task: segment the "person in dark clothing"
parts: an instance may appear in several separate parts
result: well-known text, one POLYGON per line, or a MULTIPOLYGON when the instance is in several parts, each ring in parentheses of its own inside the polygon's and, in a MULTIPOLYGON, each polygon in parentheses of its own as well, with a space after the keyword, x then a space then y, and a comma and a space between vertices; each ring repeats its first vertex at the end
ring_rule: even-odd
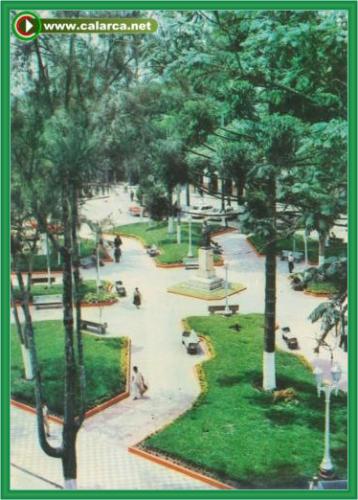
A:
POLYGON ((131 189, 130 194, 130 199, 132 203, 134 199, 134 193, 131 189))
POLYGON ((118 246, 119 247, 115 247, 114 254, 115 262, 118 263, 120 262, 121 254, 122 253, 120 247, 118 246))
POLYGON ((288 265, 289 273, 292 273, 294 269, 294 257, 292 253, 290 253, 288 257, 288 265))
POLYGON ((122 244, 122 242, 121 238, 119 234, 117 234, 114 240, 114 246, 115 248, 119 248, 122 244))
POLYGON ((135 308, 139 309, 142 301, 142 297, 140 292, 138 288, 136 286, 133 296, 133 304, 137 307, 135 308))

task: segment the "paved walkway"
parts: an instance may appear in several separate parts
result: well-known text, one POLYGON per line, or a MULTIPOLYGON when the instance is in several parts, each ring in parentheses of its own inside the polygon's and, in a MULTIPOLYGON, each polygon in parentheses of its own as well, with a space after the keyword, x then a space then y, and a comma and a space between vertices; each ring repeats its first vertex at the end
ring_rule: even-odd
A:
MULTIPOLYGON (((188 278, 192 272, 181 268, 165 269, 156 268, 152 259, 148 257, 140 243, 131 239, 124 239, 123 254, 120 264, 111 263, 100 269, 102 278, 123 281, 129 295, 113 306, 105 307, 100 311, 96 308, 83 309, 83 318, 91 319, 107 321, 110 335, 119 336, 126 335, 132 339, 132 365, 138 365, 149 383, 148 396, 141 400, 128 399, 87 420, 79 433, 78 448, 79 465, 78 478, 79 487, 87 489, 212 489, 208 485, 129 454, 126 447, 136 443, 174 419, 192 405, 199 393, 199 387, 194 372, 194 365, 206 358, 203 352, 197 356, 188 356, 181 343, 182 317, 207 314, 207 302, 167 293, 165 288, 188 278), (135 286, 139 287, 143 295, 143 307, 137 311, 132 304, 132 293, 135 286)), ((16 489, 54 489, 62 486, 61 462, 48 457, 38 448, 34 416, 13 408, 12 415, 11 461, 14 465, 12 476, 12 487, 16 489)), ((248 286, 247 290, 230 298, 230 303, 240 303, 240 313, 264 312, 264 259, 256 256, 244 237, 236 231, 217 238, 224 247, 226 259, 230 262, 229 280, 242 282, 248 286)), ((314 334, 316 327, 307 321, 308 314, 321 300, 291 290, 287 277, 287 263, 278 262, 277 320, 281 326, 288 324, 297 336, 303 353, 309 360, 313 361, 314 334)), ((63 318, 61 310, 33 311, 34 320, 63 318)), ((99 214, 104 200, 93 200, 89 211, 99 214)), ((132 221, 124 208, 116 216, 122 223, 132 221)), ((83 271, 84 278, 95 278, 94 269, 83 271)), ((116 206, 119 198, 118 193, 109 199, 109 206, 116 206)), ((321 353, 322 365, 328 367, 328 353, 321 353)), ((339 360, 344 367, 346 363, 346 354, 339 350, 339 360)), ((278 345, 286 350, 285 345, 278 337, 278 345)), ((224 270, 217 267, 217 274, 223 276, 224 270)), ((346 383, 346 373, 343 373, 342 388, 346 383)), ((61 430, 53 424, 56 435, 61 430)))

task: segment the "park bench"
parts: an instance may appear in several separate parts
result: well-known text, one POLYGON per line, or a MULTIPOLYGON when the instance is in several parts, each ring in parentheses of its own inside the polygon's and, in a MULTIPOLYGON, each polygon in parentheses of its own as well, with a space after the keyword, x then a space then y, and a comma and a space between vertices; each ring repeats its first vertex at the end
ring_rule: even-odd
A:
POLYGON ((99 323, 91 321, 81 319, 81 329, 83 329, 90 332, 99 334, 104 335, 106 332, 107 327, 107 323, 99 323))
POLYGON ((45 309, 62 307, 62 296, 60 295, 42 295, 38 296, 34 296, 32 302, 36 309, 45 309))
POLYGON ((199 268, 199 264, 198 259, 194 258, 184 258, 183 261, 185 268, 186 269, 197 269, 199 268))
POLYGON ((124 286, 123 287, 123 282, 120 280, 119 280, 115 282, 115 288, 118 295, 118 296, 123 297, 127 296, 126 295, 126 290, 124 286))
POLYGON ((304 253, 302 252, 294 252, 287 250, 282 250, 281 253, 281 260, 287 260, 289 255, 292 253, 295 262, 301 262, 304 258, 304 253))
POLYGON ((146 253, 151 257, 159 256, 160 252, 158 248, 154 246, 151 246, 147 248, 146 253))
MULTIPOLYGON (((44 276, 42 277, 35 277, 31 278, 31 284, 35 284, 48 283, 48 277, 44 276)), ((51 284, 54 283, 55 279, 55 277, 50 277, 50 282, 51 284)))
POLYGON ((343 244, 344 241, 343 238, 336 237, 334 236, 330 236, 328 240, 328 242, 330 245, 333 244, 343 244))
POLYGON ((95 267, 95 265, 94 261, 92 257, 86 257, 80 259, 80 264, 83 269, 88 269, 94 267, 95 267))
MULTIPOLYGON (((220 313, 222 314, 225 313, 226 306, 224 305, 210 305, 209 307, 208 305, 208 310, 211 315, 213 314, 220 313)), ((239 311, 239 305, 229 305, 230 315, 235 314, 239 311)))
MULTIPOLYGON (((89 269, 93 267, 96 267, 96 258, 95 256, 91 256, 89 257, 85 257, 80 259, 80 264, 83 269, 89 269)), ((99 262, 99 266, 102 267, 104 266, 104 263, 102 259, 100 259, 99 262)))
POLYGON ((290 329, 290 327, 282 327, 281 330, 282 339, 286 342, 288 348, 292 350, 300 349, 299 348, 299 346, 297 338, 293 335, 290 329))
POLYGON ((197 354, 200 341, 200 340, 195 331, 191 330, 192 331, 184 331, 182 334, 182 343, 185 347, 187 351, 187 353, 192 354, 197 354))

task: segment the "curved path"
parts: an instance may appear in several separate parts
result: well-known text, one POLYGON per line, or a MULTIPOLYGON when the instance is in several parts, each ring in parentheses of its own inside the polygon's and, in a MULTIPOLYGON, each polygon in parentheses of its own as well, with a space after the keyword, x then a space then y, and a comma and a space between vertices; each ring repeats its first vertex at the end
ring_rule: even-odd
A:
MULTIPOLYGON (((86 420, 79 434, 78 446, 79 466, 78 480, 80 488, 89 489, 213 489, 207 485, 128 453, 127 448, 174 419, 192 405, 199 393, 199 388, 193 367, 205 357, 203 352, 197 356, 188 356, 181 343, 181 319, 187 316, 207 314, 207 302, 167 293, 166 287, 184 280, 194 271, 187 271, 181 268, 167 269, 156 268, 152 259, 147 256, 141 244, 135 240, 123 238, 123 255, 120 264, 110 263, 101 269, 101 278, 123 281, 128 293, 118 304, 102 308, 102 320, 107 322, 109 334, 117 336, 129 336, 132 341, 132 365, 138 365, 149 383, 148 397, 138 400, 127 399, 86 420), (137 285, 140 289, 144 298, 142 308, 138 311, 132 304, 132 292, 137 285)), ((53 488, 62 484, 61 463, 48 457, 39 449, 35 432, 35 417, 12 407, 12 446, 11 461, 16 467, 12 468, 12 484, 14 488, 53 488)), ((217 238, 224 247, 225 257, 230 263, 229 280, 238 281, 247 285, 247 290, 231 297, 229 302, 240 303, 240 313, 264 312, 264 259, 257 256, 241 234, 236 231, 217 238)), ((306 319, 310 311, 323 300, 292 291, 287 280, 287 263, 278 262, 277 320, 281 326, 288 324, 298 337, 303 354, 313 362, 314 333, 315 329, 306 319)), ((34 311, 34 320, 63 318, 60 310, 34 311)), ((85 319, 100 320, 98 308, 85 308, 82 313, 85 319)), ((325 369, 329 367, 328 353, 322 353, 320 362, 325 369)), ((85 278, 95 278, 95 270, 87 270, 82 272, 85 278)), ((339 360, 344 367, 346 363, 346 355, 339 350, 339 360)), ((60 428, 53 424, 55 442, 59 437, 60 428)), ((346 386, 346 373, 343 373, 342 388, 346 386)), ((223 276, 224 269, 217 268, 217 274, 223 276)), ((285 345, 278 338, 278 345, 285 350, 285 345)))

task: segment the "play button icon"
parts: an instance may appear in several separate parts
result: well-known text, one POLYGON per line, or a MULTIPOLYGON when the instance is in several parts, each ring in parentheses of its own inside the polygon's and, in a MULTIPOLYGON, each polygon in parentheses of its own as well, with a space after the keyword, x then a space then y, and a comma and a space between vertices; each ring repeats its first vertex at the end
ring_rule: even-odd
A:
POLYGON ((34 31, 35 27, 33 23, 28 20, 30 19, 26 18, 25 19, 25 31, 26 33, 30 33, 30 30, 32 30, 31 33, 34 31))
POLYGON ((12 25, 14 34, 21 40, 32 40, 37 37, 41 30, 41 19, 33 13, 29 12, 23 12, 18 15, 15 18, 12 25))

